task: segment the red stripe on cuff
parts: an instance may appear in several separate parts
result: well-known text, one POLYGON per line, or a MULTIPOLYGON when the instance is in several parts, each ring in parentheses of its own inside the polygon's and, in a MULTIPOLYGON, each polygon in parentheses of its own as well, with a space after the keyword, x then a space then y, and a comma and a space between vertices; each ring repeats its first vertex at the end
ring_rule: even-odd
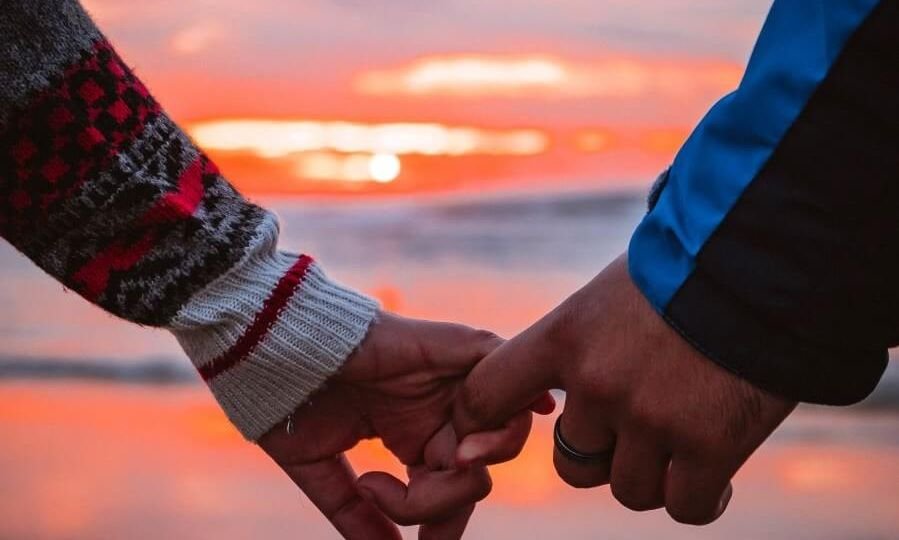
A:
POLYGON ((268 333, 302 282, 314 259, 305 255, 301 255, 291 268, 283 275, 270 295, 263 304, 262 308, 256 315, 253 321, 244 333, 230 349, 214 360, 198 368, 198 370, 204 381, 208 381, 238 364, 249 356, 268 333))

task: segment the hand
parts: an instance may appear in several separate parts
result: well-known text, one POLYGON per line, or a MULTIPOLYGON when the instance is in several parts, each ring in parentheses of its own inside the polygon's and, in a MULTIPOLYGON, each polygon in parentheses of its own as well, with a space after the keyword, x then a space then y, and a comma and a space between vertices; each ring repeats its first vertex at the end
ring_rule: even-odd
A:
MULTIPOLYGON (((533 326, 492 353, 472 370, 457 401, 456 426, 459 435, 486 428, 516 413, 547 388, 561 388, 568 392, 559 428, 566 443, 580 452, 590 454, 615 449, 611 461, 583 464, 567 458, 556 449, 553 462, 560 477, 574 487, 592 487, 610 483, 613 495, 628 508, 640 511, 664 507, 676 521, 697 525, 712 522, 724 512, 732 492, 730 480, 742 464, 794 408, 796 404, 766 393, 715 364, 696 351, 655 312, 629 278, 625 256, 621 257, 583 288, 533 326)), ((465 438, 458 453, 483 458, 491 451, 465 438)))
MULTIPOLYGON (((293 415, 291 435, 282 422, 258 442, 344 536, 353 539, 400 539, 396 523, 406 525, 423 523, 419 538, 460 538, 476 502, 488 495, 492 484, 484 466, 453 470, 457 439, 449 422, 456 388, 474 364, 503 342, 493 334, 458 325, 417 321, 382 313, 356 353, 347 361, 340 373, 293 415), (377 436, 407 466, 410 479, 408 487, 399 480, 383 472, 369 473, 358 479, 343 454, 361 440, 377 436)), ((530 428, 530 412, 513 416, 506 428, 489 434, 492 454, 508 460, 521 450, 530 428)))

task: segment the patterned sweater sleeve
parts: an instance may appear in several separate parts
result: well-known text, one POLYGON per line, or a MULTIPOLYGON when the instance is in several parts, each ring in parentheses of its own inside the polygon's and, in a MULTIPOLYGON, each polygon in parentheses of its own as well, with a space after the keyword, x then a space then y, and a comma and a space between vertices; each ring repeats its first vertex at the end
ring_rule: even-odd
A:
POLYGON ((76 0, 0 0, 0 235, 65 286, 114 315, 142 325, 167 328, 172 331, 231 420, 246 438, 255 440, 288 415, 335 373, 364 337, 377 312, 377 303, 330 280, 310 257, 278 251, 278 223, 272 214, 246 200, 224 179, 216 167, 171 120, 102 35, 76 0))

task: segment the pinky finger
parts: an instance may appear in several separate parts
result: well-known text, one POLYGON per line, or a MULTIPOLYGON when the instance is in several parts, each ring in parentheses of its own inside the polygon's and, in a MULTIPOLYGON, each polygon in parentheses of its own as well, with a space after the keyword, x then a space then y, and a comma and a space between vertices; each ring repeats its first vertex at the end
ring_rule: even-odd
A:
POLYGON ((354 540, 359 539, 400 540, 400 532, 376 506, 362 498, 356 486, 357 478, 350 465, 342 454, 316 463, 289 466, 282 467, 290 478, 295 482, 341 534, 345 538, 354 540))

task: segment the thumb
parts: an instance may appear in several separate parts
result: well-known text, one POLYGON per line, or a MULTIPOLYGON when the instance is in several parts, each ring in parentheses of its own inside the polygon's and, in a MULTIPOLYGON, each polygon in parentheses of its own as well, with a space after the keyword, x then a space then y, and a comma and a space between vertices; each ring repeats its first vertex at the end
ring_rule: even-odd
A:
POLYGON ((497 348, 473 368, 461 386, 455 402, 454 413, 454 427, 460 438, 473 432, 491 430, 501 426, 518 412, 526 409, 543 396, 547 390, 558 387, 558 371, 550 350, 544 342, 538 324, 497 348))

